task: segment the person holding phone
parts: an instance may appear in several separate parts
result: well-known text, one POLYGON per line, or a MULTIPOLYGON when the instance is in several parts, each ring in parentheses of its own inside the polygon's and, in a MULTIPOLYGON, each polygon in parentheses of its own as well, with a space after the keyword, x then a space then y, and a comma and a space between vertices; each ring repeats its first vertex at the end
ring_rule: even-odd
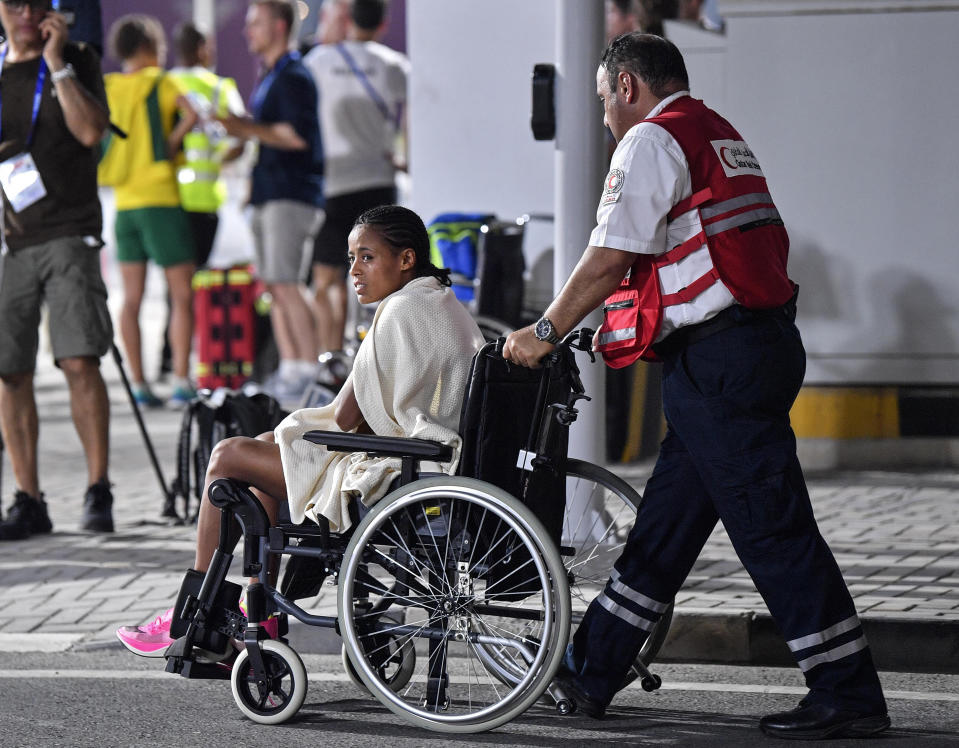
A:
POLYGON ((81 528, 105 533, 113 530, 112 497, 108 475, 109 403, 98 360, 110 349, 113 333, 99 261, 103 220, 97 190, 97 146, 110 122, 98 56, 87 44, 70 42, 67 20, 49 0, 3 0, 0 4, 0 20, 7 36, 0 48, 0 181, 3 193, 0 240, 0 406, 0 425, 17 486, 14 501, 0 527, 0 540, 14 540, 51 532, 52 526, 40 487, 37 454, 39 428, 34 383, 41 305, 47 305, 53 358, 66 377, 70 393, 71 414, 86 457, 88 477, 81 528))

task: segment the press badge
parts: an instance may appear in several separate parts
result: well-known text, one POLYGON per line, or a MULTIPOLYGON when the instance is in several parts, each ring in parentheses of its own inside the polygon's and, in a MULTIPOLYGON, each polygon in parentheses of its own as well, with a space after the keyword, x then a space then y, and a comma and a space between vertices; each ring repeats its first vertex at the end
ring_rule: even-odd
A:
POLYGON ((47 193, 43 181, 32 156, 29 152, 22 152, 0 164, 0 184, 13 210, 19 212, 45 197, 47 193))

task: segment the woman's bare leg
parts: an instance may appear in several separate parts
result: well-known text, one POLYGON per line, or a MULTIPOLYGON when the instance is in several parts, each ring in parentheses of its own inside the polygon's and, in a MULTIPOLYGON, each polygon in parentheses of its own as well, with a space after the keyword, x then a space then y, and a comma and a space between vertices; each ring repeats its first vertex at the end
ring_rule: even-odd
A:
POLYGON ((271 522, 275 524, 280 504, 288 499, 283 474, 279 448, 273 441, 273 433, 265 433, 256 438, 244 437, 232 437, 221 441, 214 447, 207 470, 197 527, 197 541, 194 568, 199 571, 206 571, 219 541, 220 510, 211 504, 208 497, 209 486, 215 480, 221 478, 231 478, 250 485, 263 505, 271 522))

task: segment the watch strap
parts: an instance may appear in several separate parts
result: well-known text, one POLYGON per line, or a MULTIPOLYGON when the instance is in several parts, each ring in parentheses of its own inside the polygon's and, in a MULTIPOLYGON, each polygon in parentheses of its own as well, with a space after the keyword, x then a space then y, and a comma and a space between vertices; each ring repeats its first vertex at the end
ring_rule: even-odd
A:
POLYGON ((76 73, 71 64, 67 63, 64 67, 59 70, 52 72, 50 76, 51 81, 55 84, 67 78, 76 78, 76 73))

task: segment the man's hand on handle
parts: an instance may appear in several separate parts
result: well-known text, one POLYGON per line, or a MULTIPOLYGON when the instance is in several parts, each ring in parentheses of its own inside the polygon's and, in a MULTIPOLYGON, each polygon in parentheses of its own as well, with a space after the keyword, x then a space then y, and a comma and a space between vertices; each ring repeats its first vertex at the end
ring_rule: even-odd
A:
POLYGON ((530 368, 538 368, 542 359, 554 349, 554 344, 541 341, 534 336, 534 325, 513 332, 508 336, 503 351, 503 359, 530 368))

